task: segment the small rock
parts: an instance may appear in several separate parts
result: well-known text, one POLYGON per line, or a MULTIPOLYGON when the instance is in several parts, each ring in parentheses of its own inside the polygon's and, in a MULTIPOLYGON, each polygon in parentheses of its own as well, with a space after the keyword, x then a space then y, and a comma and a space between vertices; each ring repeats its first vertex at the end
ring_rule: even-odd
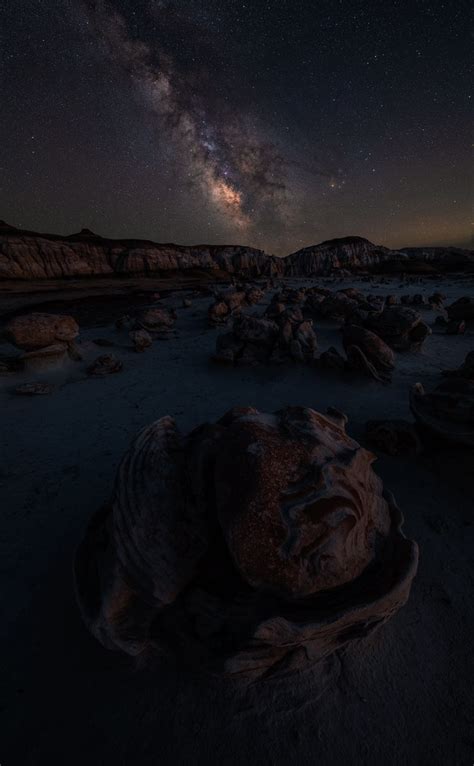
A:
POLYGON ((143 352, 152 345, 153 341, 151 335, 144 329, 140 330, 130 331, 129 336, 133 343, 136 352, 143 352))
POLYGON ((122 361, 112 354, 106 354, 98 357, 87 369, 87 373, 92 376, 103 376, 121 371, 123 367, 122 361))

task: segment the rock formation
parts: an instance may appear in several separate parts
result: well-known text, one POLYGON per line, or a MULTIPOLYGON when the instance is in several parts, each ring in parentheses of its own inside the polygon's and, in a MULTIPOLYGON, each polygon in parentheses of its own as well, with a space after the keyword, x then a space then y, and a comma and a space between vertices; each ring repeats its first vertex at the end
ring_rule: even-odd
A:
POLYGON ((110 276, 150 276, 169 275, 175 272, 201 274, 206 272, 210 275, 235 275, 250 278, 283 274, 283 263, 281 259, 266 255, 263 251, 251 247, 202 245, 189 247, 171 244, 158 244, 150 241, 129 239, 119 240, 107 239, 86 230, 66 237, 25 231, 0 223, 0 279, 63 279, 73 277, 110 276))
POLYGON ((299 309, 283 308, 273 320, 266 317, 246 316, 237 317, 234 321, 232 331, 217 338, 215 358, 217 361, 236 364, 282 363, 291 360, 308 364, 314 361, 317 347, 317 340, 311 321, 305 320, 299 309))
POLYGON ((343 343, 350 367, 364 372, 377 380, 384 382, 390 381, 395 364, 395 356, 391 348, 376 334, 356 325, 348 324, 343 327, 343 343))
POLYGON ((129 334, 130 339, 131 339, 135 349, 138 352, 143 352, 152 345, 153 341, 152 337, 149 332, 143 329, 131 331, 129 334))
POLYGON ((149 308, 139 313, 134 324, 149 333, 159 335, 168 335, 173 328, 176 320, 176 311, 164 308, 149 308))
POLYGON ((230 289, 218 292, 215 299, 214 303, 209 306, 208 313, 208 319, 211 326, 216 326, 226 324, 230 318, 240 313, 244 307, 252 306, 260 302, 264 297, 264 293, 261 289, 254 286, 249 289, 230 289))
POLYGON ((187 436, 180 435, 172 418, 165 417, 141 431, 121 463, 110 503, 93 518, 75 558, 76 594, 85 623, 102 645, 145 660, 155 652, 172 654, 199 667, 237 677, 268 677, 315 664, 354 639, 359 639, 384 623, 406 602, 417 565, 417 546, 401 534, 401 514, 371 467, 374 457, 345 434, 345 417, 334 410, 329 417, 301 407, 289 407, 273 414, 263 414, 252 408, 234 408, 215 424, 202 426, 187 436))
POLYGON ((78 233, 67 236, 44 234, 18 229, 0 221, 0 279, 27 280, 123 276, 133 277, 164 276, 181 273, 227 279, 270 277, 307 277, 337 273, 370 272, 374 273, 397 272, 430 273, 456 271, 474 272, 474 252, 457 248, 412 248, 396 251, 374 244, 362 237, 348 237, 327 241, 303 249, 284 258, 274 257, 252 247, 200 245, 187 247, 173 244, 161 244, 146 240, 128 239, 107 239, 85 229, 78 233))
POLYGON ((101 377, 110 374, 116 373, 122 370, 123 366, 122 361, 112 354, 104 354, 95 359, 88 367, 87 370, 88 375, 92 376, 101 377))
POLYGON ((7 337, 18 347, 26 351, 31 351, 53 345, 58 342, 68 343, 73 341, 79 335, 79 326, 71 316, 42 313, 32 313, 15 317, 7 323, 6 330, 7 337))
POLYGON ((394 350, 419 350, 427 336, 431 334, 431 330, 427 324, 423 322, 420 315, 414 309, 402 306, 385 307, 382 312, 374 312, 369 314, 365 322, 365 327, 378 335, 394 350))

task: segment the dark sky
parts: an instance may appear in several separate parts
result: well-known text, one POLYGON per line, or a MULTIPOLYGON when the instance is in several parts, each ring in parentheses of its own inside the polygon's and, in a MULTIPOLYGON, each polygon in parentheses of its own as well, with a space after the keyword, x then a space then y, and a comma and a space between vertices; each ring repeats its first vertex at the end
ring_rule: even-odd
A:
POLYGON ((1 0, 1 218, 21 227, 69 234, 84 226, 107 236, 133 236, 184 243, 247 243, 281 255, 328 238, 355 234, 392 247, 426 244, 469 245, 472 126, 469 62, 469 20, 468 3, 432 0, 357 2, 353 0, 175 0, 171 2, 120 0, 1 0))

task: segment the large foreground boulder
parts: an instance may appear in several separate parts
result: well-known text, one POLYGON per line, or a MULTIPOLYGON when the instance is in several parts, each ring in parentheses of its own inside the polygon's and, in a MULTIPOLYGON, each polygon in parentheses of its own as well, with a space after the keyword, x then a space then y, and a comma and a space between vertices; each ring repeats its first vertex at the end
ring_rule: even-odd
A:
POLYGON ((241 678, 285 673, 320 661, 355 638, 359 639, 384 623, 406 602, 417 566, 417 546, 401 534, 402 515, 371 466, 375 456, 345 434, 345 417, 333 410, 328 417, 303 407, 288 407, 271 415, 246 407, 232 410, 214 424, 207 424, 184 436, 170 417, 161 418, 139 434, 121 463, 110 503, 93 517, 75 558, 76 595, 86 625, 103 645, 146 660, 155 653, 172 653, 183 662, 241 678))
POLYGON ((16 317, 9 321, 6 327, 7 337, 18 347, 26 351, 30 351, 51 346, 59 342, 70 343, 79 335, 79 327, 74 318, 68 315, 60 315, 38 312, 16 317))

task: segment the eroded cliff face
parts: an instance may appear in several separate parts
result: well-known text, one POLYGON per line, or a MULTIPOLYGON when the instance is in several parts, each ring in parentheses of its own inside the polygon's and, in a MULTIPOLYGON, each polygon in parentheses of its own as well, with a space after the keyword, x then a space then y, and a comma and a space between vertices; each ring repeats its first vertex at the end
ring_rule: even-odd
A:
POLYGON ((209 245, 183 246, 172 244, 159 244, 145 240, 115 240, 103 238, 85 229, 77 234, 66 236, 43 234, 20 230, 0 222, 0 280, 32 280, 122 276, 133 277, 152 276, 159 277, 175 273, 198 274, 205 272, 216 276, 230 275, 243 278, 274 277, 309 277, 341 272, 392 273, 396 272, 429 273, 455 271, 474 272, 474 252, 457 248, 409 248, 397 251, 376 245, 361 237, 347 237, 328 241, 302 249, 284 258, 267 255, 261 250, 243 246, 225 246, 209 245))
POLYGON ((453 247, 411 248, 400 250, 392 250, 372 243, 364 238, 356 237, 346 237, 325 242, 299 250, 285 258, 285 275, 294 277, 323 275, 343 270, 354 272, 362 271, 376 273, 405 272, 422 273, 456 271, 467 271, 474 272, 474 252, 453 247))
POLYGON ((390 251, 386 248, 374 245, 368 240, 358 237, 347 237, 328 241, 302 249, 288 256, 285 260, 285 268, 288 276, 309 276, 315 274, 328 274, 334 271, 345 269, 352 271, 357 270, 371 270, 378 266, 382 258, 390 251))
POLYGON ((242 277, 282 276, 284 267, 282 259, 266 255, 263 251, 244 246, 182 246, 171 244, 160 244, 138 240, 108 240, 84 230, 78 234, 65 237, 22 231, 4 224, 0 228, 0 279, 54 279, 117 275, 128 276, 158 276, 167 272, 192 271, 220 271, 242 277))

